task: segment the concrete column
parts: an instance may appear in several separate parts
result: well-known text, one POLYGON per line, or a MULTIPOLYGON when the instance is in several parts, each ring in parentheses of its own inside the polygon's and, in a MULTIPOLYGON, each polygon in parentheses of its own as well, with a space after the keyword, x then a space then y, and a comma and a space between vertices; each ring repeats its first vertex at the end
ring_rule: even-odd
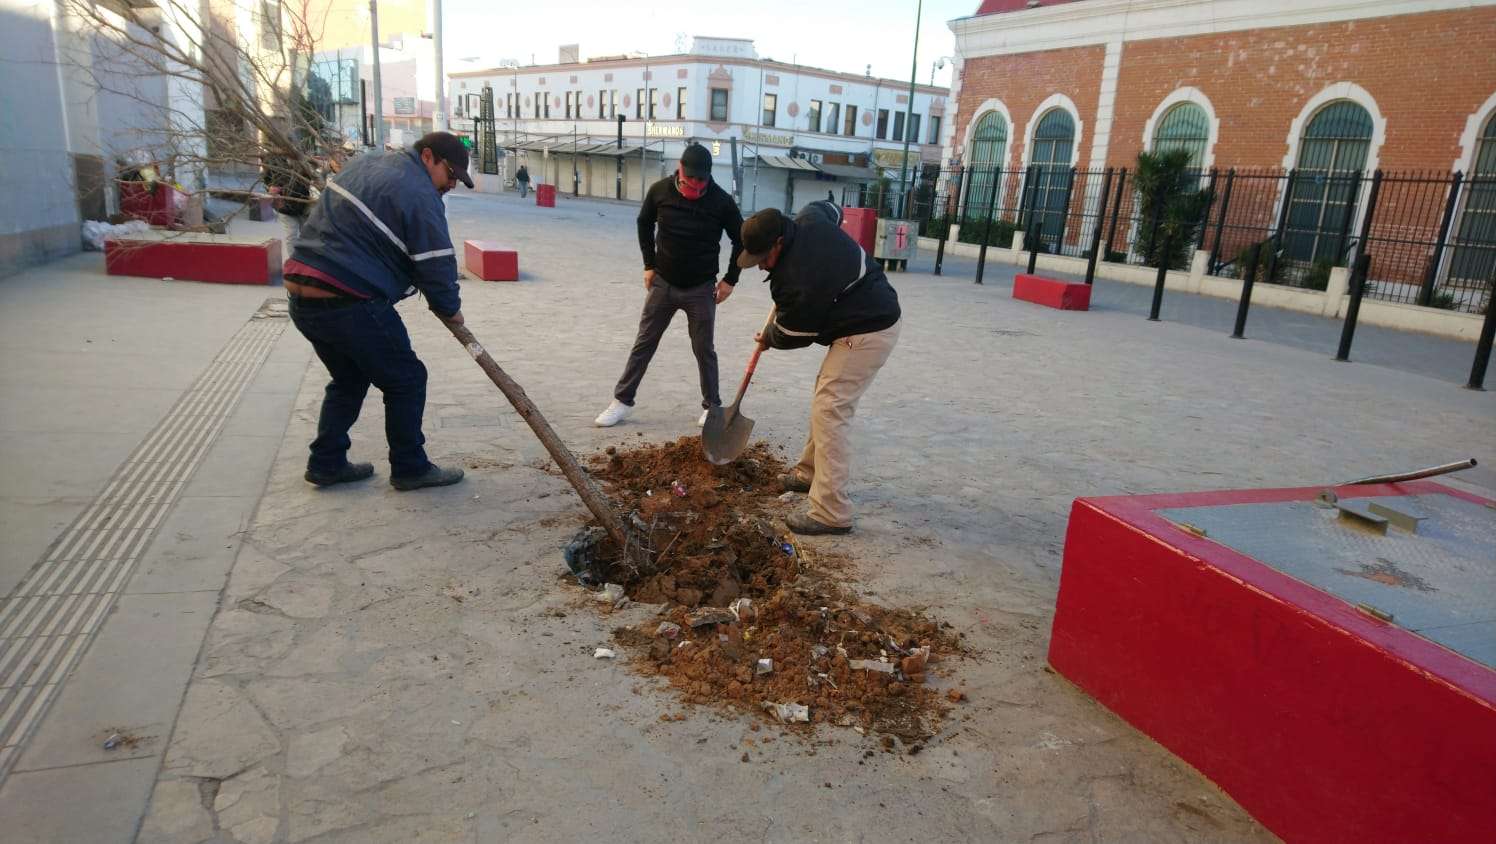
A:
POLYGON ((1210 253, 1202 250, 1195 250, 1192 254, 1187 289, 1193 293, 1199 293, 1203 287, 1203 280, 1209 263, 1210 253))
POLYGON ((1322 307, 1322 315, 1327 317, 1336 318, 1342 314, 1343 310, 1344 299, 1348 292, 1348 286, 1350 271, 1348 267, 1333 267, 1330 271, 1327 288, 1324 294, 1325 298, 1322 307))

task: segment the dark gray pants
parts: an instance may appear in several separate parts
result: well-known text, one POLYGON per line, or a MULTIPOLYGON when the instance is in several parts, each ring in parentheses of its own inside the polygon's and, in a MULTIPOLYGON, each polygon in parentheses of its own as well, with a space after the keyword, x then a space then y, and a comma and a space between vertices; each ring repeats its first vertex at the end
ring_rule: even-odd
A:
POLYGON ((704 408, 720 404, 717 357, 714 348, 715 285, 709 282, 685 289, 674 287, 658 278, 645 299, 637 336, 623 374, 616 386, 614 396, 620 402, 632 406, 639 386, 661 339, 677 310, 684 310, 687 316, 690 340, 697 363, 704 408))

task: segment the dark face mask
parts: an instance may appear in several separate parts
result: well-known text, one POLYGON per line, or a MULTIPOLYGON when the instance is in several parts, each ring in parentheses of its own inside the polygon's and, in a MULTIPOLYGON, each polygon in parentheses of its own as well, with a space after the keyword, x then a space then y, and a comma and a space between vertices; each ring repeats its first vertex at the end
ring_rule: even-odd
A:
POLYGON ((677 175, 677 189, 684 197, 690 200, 700 199, 705 193, 710 181, 706 179, 696 179, 685 176, 682 169, 678 166, 677 175))

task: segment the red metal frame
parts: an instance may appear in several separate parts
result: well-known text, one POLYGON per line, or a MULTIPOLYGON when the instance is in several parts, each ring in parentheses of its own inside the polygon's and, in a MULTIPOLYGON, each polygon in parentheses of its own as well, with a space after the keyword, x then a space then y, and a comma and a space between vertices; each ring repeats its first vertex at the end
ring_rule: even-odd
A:
MULTIPOLYGON (((1217 783, 1266 826, 1287 840, 1375 842, 1494 840, 1496 836, 1496 672, 1411 632, 1362 613, 1342 600, 1176 525, 1155 512, 1169 508, 1312 500, 1323 488, 1307 488, 1080 499, 1072 507, 1049 657, 1056 670, 1217 783)), ((1486 505, 1488 501, 1430 481, 1336 489, 1342 499, 1439 492, 1486 505)))

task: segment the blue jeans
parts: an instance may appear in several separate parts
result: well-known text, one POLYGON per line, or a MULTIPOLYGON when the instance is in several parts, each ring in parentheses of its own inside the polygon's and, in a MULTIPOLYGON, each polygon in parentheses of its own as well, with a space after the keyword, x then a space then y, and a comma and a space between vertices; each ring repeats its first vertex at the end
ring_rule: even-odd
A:
POLYGON ((290 315, 298 330, 308 339, 332 378, 325 391, 316 436, 310 447, 308 470, 332 473, 345 466, 351 442, 348 433, 358 417, 370 384, 382 390, 385 407, 385 427, 392 478, 411 477, 425 473, 431 465, 424 450, 424 437, 421 431, 428 371, 413 351, 407 330, 390 300, 351 302, 345 299, 312 299, 290 297, 290 315))

